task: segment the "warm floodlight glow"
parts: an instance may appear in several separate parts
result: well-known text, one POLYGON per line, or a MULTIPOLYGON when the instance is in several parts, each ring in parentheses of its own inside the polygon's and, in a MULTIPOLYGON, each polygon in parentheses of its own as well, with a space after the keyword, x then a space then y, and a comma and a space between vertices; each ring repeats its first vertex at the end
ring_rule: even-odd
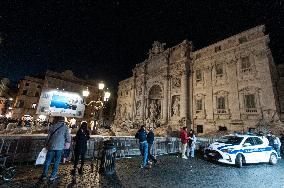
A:
POLYGON ((86 90, 83 90, 83 95, 84 97, 88 97, 90 93, 88 89, 88 86, 86 90))
POLYGON ((104 83, 99 83, 99 90, 103 90, 105 86, 104 83))

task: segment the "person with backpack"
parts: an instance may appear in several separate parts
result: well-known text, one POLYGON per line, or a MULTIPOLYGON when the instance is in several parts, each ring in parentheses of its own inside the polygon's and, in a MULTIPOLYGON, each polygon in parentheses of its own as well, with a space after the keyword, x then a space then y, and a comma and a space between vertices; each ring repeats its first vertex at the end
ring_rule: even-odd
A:
POLYGON ((75 175, 76 173, 77 166, 79 161, 79 157, 81 157, 81 165, 79 170, 78 171, 78 172, 81 176, 83 173, 83 168, 85 159, 85 155, 87 150, 87 142, 90 138, 90 134, 87 127, 87 122, 82 122, 80 127, 76 134, 76 136, 74 139, 75 145, 74 154, 75 158, 74 163, 74 167, 72 171, 71 172, 72 175, 75 175))
POLYGON ((47 153, 43 171, 41 176, 40 179, 43 180, 47 179, 48 172, 51 161, 55 158, 52 172, 49 178, 50 181, 54 181, 58 178, 57 175, 59 164, 61 160, 61 156, 64 148, 64 145, 66 142, 71 143, 71 137, 67 127, 64 120, 64 117, 56 116, 54 118, 53 125, 50 127, 49 132, 47 137, 46 148, 48 151, 47 153))
POLYGON ((135 138, 139 140, 139 147, 141 154, 143 157, 141 168, 149 168, 149 166, 147 166, 148 162, 148 148, 147 137, 147 133, 145 129, 145 125, 142 125, 140 129, 138 131, 135 136, 135 138))

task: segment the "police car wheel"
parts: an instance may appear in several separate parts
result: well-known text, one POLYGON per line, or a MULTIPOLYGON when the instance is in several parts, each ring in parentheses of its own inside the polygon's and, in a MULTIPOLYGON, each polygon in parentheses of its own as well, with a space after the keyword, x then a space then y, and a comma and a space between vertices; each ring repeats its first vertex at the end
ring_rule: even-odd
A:
POLYGON ((273 165, 277 164, 277 158, 276 154, 273 153, 270 155, 269 164, 273 165))
POLYGON ((238 154, 236 157, 235 162, 236 166, 240 168, 243 166, 243 158, 241 154, 238 154))

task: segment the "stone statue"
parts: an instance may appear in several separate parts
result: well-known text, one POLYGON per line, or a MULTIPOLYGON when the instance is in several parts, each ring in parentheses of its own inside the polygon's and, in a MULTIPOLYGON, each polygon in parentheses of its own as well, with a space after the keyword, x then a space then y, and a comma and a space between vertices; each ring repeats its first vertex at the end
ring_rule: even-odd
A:
POLYGON ((150 116, 149 114, 150 121, 151 120, 152 120, 156 119, 157 113, 157 106, 153 100, 149 107, 150 116))
POLYGON ((179 99, 180 98, 176 97, 172 107, 173 112, 173 116, 179 116, 180 114, 180 110, 179 99))

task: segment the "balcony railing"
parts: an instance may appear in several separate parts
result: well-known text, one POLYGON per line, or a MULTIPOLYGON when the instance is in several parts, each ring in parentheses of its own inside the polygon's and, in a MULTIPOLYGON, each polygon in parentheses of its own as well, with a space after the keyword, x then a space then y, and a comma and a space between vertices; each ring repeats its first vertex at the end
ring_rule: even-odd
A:
POLYGON ((249 108, 245 109, 246 114, 247 113, 251 113, 249 114, 253 113, 257 113, 259 111, 255 108, 249 108))

